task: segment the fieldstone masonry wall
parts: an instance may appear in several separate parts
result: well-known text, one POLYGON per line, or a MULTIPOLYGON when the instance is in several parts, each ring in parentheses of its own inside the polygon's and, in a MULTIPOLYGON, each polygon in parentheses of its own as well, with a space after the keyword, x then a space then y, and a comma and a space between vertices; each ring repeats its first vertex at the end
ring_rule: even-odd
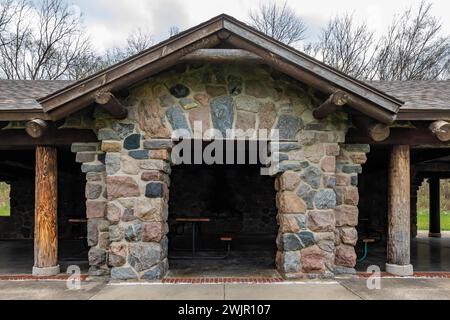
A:
POLYGON ((110 274, 113 279, 153 280, 163 277, 168 269, 167 217, 171 167, 170 154, 172 146, 171 133, 178 128, 194 132, 194 121, 201 121, 203 132, 214 127, 224 135, 227 129, 279 129, 281 144, 271 144, 272 152, 278 152, 280 161, 276 171, 276 182, 279 232, 277 240, 278 252, 276 258, 277 268, 288 277, 302 277, 331 276, 337 270, 351 271, 355 263, 355 253, 358 193, 357 176, 365 157, 366 147, 343 145, 349 121, 344 114, 333 115, 318 123, 312 116, 313 107, 322 102, 311 89, 291 79, 263 67, 248 66, 196 65, 167 71, 130 90, 130 96, 122 102, 128 107, 128 117, 120 121, 113 120, 97 108, 95 115, 95 126, 101 144, 74 144, 72 149, 86 174, 87 181, 86 188, 91 274, 96 275, 110 274))

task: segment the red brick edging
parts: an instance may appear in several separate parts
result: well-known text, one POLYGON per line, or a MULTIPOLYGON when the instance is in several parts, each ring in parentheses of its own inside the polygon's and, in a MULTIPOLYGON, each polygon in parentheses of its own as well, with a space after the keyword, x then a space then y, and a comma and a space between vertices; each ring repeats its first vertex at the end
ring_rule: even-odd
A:
POLYGON ((215 278, 211 277, 210 278, 198 277, 193 278, 168 278, 162 279, 161 283, 180 284, 178 283, 195 284, 206 284, 210 283, 214 284, 225 283, 277 283, 286 281, 282 278, 267 278, 259 277, 251 278, 253 277, 247 278, 219 277, 215 278))

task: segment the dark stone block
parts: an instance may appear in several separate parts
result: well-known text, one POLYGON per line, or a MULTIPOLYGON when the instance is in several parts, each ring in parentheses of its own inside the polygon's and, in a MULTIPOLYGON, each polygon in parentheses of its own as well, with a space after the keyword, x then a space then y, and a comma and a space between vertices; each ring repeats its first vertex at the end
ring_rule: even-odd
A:
POLYGON ((232 129, 233 122, 234 118, 234 112, 233 101, 231 97, 227 96, 222 96, 212 100, 210 104, 211 108, 212 120, 214 128, 220 131, 223 137, 226 137, 226 132, 228 129, 232 129))
POLYGON ((190 89, 185 86, 181 84, 176 84, 176 85, 170 88, 169 90, 171 94, 177 98, 182 98, 187 97, 190 93, 190 89))
POLYGON ((277 127, 276 127, 279 131, 279 139, 282 140, 295 140, 297 132, 303 128, 304 127, 303 120, 299 117, 293 115, 287 114, 282 114, 279 118, 277 127))
POLYGON ((149 159, 149 151, 145 150, 132 150, 134 151, 129 151, 129 156, 135 159, 141 160, 144 159, 149 159))
POLYGON ((156 182, 151 182, 146 185, 145 196, 151 198, 160 198, 164 196, 164 187, 162 183, 156 182))
POLYGON ((129 150, 137 149, 140 148, 141 135, 139 134, 134 134, 130 135, 126 138, 125 138, 123 146, 124 146, 124 149, 129 150))
POLYGON ((186 119, 185 115, 183 111, 180 107, 171 107, 166 110, 166 115, 171 125, 173 130, 177 130, 182 129, 188 130, 190 132, 189 126, 186 119))

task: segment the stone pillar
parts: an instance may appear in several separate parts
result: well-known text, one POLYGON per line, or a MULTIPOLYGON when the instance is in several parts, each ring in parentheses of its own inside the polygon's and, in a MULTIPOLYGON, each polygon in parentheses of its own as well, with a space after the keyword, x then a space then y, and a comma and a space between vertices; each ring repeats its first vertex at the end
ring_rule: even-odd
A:
POLYGON ((429 237, 434 237, 439 238, 441 237, 440 222, 440 179, 437 177, 433 177, 429 179, 429 212, 430 216, 429 227, 429 237))
POLYGON ((86 185, 85 189, 86 203, 87 233, 87 243, 90 248, 88 256, 89 262, 89 274, 92 276, 104 276, 109 274, 109 269, 107 263, 107 259, 109 247, 109 229, 110 223, 106 217, 107 202, 106 195, 106 180, 105 155, 100 149, 100 143, 73 143, 70 150, 76 154, 76 162, 81 163, 81 171, 86 174, 86 185))
POLYGON ((335 268, 335 220, 336 194, 334 190, 336 183, 336 157, 339 153, 339 147, 338 143, 343 141, 344 133, 340 131, 329 131, 321 130, 324 124, 307 125, 304 130, 299 133, 299 142, 280 142, 280 159, 286 159, 280 162, 276 186, 277 190, 278 221, 280 226, 277 242, 278 250, 276 261, 277 268, 286 278, 321 277, 331 277, 335 268))
POLYGON ((388 202, 388 233, 387 256, 386 271, 392 274, 403 276, 408 276, 413 274, 413 267, 410 263, 410 151, 408 145, 394 145, 391 150, 389 163, 388 202))
POLYGON ((365 144, 341 144, 339 155, 337 158, 336 181, 335 191, 337 196, 337 206, 335 210, 336 222, 336 234, 335 273, 342 274, 354 274, 357 256, 354 247, 356 245, 358 238, 356 227, 358 224, 358 216, 359 212, 358 207, 359 200, 358 181, 358 174, 362 173, 362 166, 367 160, 366 153, 370 152, 370 146, 365 144))
POLYGON ((48 146, 37 146, 36 149, 35 207, 35 228, 34 251, 34 260, 33 275, 44 276, 55 275, 59 273, 60 269, 58 263, 58 241, 57 218, 57 148, 48 146))

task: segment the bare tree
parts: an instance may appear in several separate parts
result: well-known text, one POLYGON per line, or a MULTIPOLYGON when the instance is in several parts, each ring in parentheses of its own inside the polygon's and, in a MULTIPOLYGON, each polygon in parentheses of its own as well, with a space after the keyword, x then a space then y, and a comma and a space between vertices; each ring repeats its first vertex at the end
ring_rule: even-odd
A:
POLYGON ((282 4, 271 1, 272 2, 260 3, 258 10, 250 10, 249 15, 250 19, 249 24, 256 29, 266 34, 271 37, 288 45, 294 45, 299 41, 305 39, 305 33, 307 29, 303 21, 297 13, 290 7, 286 1, 282 4))
POLYGON ((442 26, 439 20, 433 16, 431 11, 432 5, 423 0, 416 10, 410 8, 401 15, 395 19, 389 28, 387 34, 382 38, 380 51, 374 64, 373 68, 376 78, 383 80, 411 80, 440 79, 448 77, 450 65, 450 40, 449 36, 443 36, 441 32, 442 26))
POLYGON ((181 32, 180 28, 176 26, 171 26, 169 29, 169 37, 175 36, 176 35, 181 32))
POLYGON ((356 23, 354 19, 353 15, 347 13, 341 16, 337 16, 331 19, 328 24, 322 31, 318 42, 309 44, 304 48, 305 52, 321 60, 325 63, 345 73, 354 77, 364 79, 371 78, 372 74, 371 66, 372 60, 377 51, 377 46, 375 40, 374 32, 369 29, 366 23, 356 23))
POLYGON ((122 47, 117 47, 107 50, 107 51, 103 59, 103 66, 105 67, 121 61, 131 56, 139 53, 150 47, 153 43, 153 37, 151 33, 147 30, 141 29, 143 28, 139 28, 129 33, 126 41, 126 45, 122 47))
POLYGON ((62 79, 70 77, 71 69, 78 65, 90 49, 89 39, 85 34, 82 22, 82 15, 78 13, 71 7, 61 0, 42 0, 37 8, 25 0, 19 0, 16 4, 10 24, 0 35, 0 69, 5 77, 12 79, 62 79))

